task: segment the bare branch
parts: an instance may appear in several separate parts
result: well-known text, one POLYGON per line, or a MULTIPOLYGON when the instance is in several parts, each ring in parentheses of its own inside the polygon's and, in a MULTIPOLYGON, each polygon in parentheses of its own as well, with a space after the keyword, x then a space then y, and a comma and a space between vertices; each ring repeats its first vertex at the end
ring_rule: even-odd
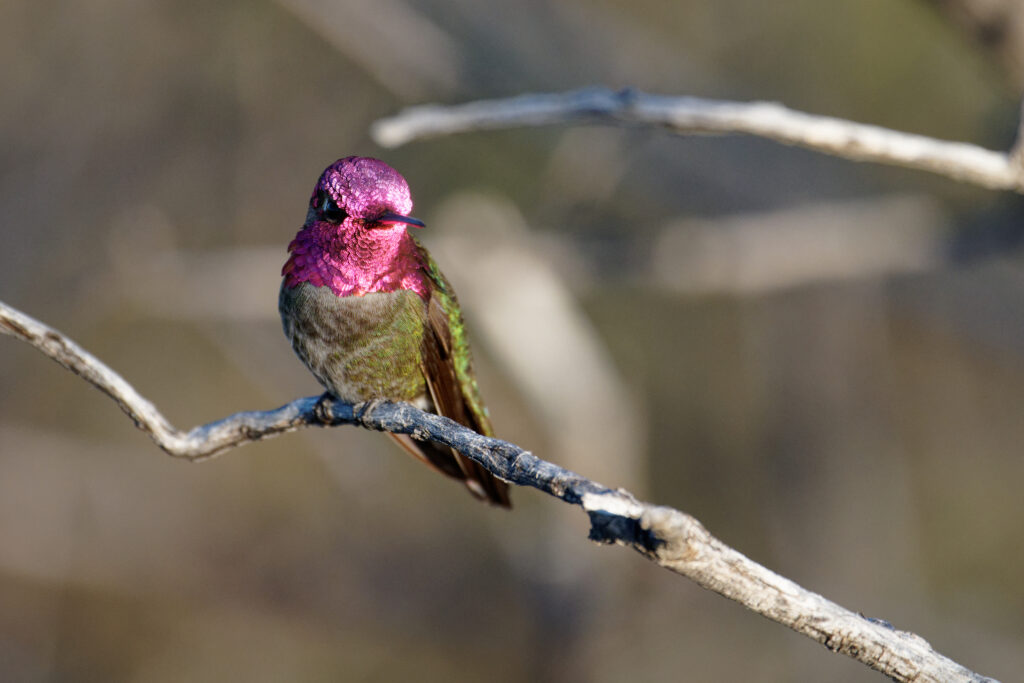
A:
POLYGON ((764 102, 742 103, 695 98, 658 96, 629 89, 616 92, 599 87, 554 94, 528 94, 506 99, 486 100, 451 106, 423 105, 406 109, 395 116, 375 121, 371 133, 380 146, 396 147, 415 140, 463 132, 578 122, 631 124, 659 126, 680 134, 749 134, 853 160, 895 165, 926 171, 991 189, 1024 192, 1024 171, 1012 162, 1008 154, 965 143, 945 141, 830 117, 818 116, 792 110, 778 103, 764 102))
POLYGON ((586 510, 591 523, 591 540, 630 547, 656 563, 819 642, 831 650, 853 658, 898 681, 992 682, 934 651, 927 642, 912 633, 895 630, 890 624, 854 613, 768 570, 713 537, 697 519, 674 509, 639 501, 623 489, 614 490, 539 458, 513 444, 478 434, 447 418, 421 411, 407 404, 375 401, 350 406, 326 396, 301 398, 270 412, 242 412, 183 433, 172 426, 160 412, 114 371, 59 332, 0 302, 0 331, 27 342, 113 398, 126 413, 170 455, 191 460, 203 460, 236 446, 306 426, 356 425, 375 430, 405 434, 449 445, 504 479, 521 486, 530 486, 586 510))
POLYGON ((238 413, 228 418, 183 432, 175 428, 154 405, 142 396, 117 373, 67 337, 27 315, 0 302, 0 331, 25 341, 111 397, 141 430, 149 434, 159 447, 172 456, 192 460, 207 459, 233 447, 295 429, 313 423, 312 412, 317 399, 299 399, 273 411, 238 413))

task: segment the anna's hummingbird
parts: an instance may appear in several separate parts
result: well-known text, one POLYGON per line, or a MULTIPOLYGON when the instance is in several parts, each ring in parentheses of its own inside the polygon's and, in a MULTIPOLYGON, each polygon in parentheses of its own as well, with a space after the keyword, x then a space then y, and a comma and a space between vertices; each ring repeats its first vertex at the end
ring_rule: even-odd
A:
MULTIPOLYGON (((406 180, 385 162, 365 157, 344 157, 328 167, 315 185, 304 224, 288 247, 290 255, 283 268, 279 304, 284 330, 299 358, 332 396, 353 403, 376 398, 407 402, 452 419, 485 435, 492 435, 492 428, 477 387, 461 312, 453 290, 426 249, 407 232, 407 226, 424 227, 422 222, 409 216, 413 206, 406 180)), ((462 481, 476 497, 509 507, 507 484, 449 447, 390 434, 406 451, 443 473, 462 481)))

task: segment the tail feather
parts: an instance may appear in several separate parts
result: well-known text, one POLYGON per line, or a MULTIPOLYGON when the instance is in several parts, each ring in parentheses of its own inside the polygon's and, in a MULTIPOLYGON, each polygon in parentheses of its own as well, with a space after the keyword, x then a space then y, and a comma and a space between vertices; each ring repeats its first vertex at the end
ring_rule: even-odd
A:
POLYGON ((418 441, 407 435, 389 434, 392 439, 405 451, 438 472, 463 481, 470 493, 477 498, 502 507, 510 508, 511 504, 507 484, 498 479, 485 468, 448 447, 431 442, 418 441))

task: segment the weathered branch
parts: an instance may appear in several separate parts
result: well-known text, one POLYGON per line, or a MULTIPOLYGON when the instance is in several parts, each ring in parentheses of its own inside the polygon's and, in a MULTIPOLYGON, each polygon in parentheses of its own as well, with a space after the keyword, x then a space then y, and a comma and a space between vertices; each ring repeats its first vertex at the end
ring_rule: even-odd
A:
POLYGON ((831 650, 845 654, 898 681, 990 681, 934 651, 928 643, 916 635, 894 629, 889 623, 858 615, 768 570, 715 538, 695 518, 674 509, 642 502, 623 489, 614 490, 539 458, 513 444, 478 434, 446 418, 421 411, 407 404, 375 401, 354 405, 338 402, 326 396, 301 398, 270 412, 242 412, 183 433, 171 425, 161 413, 114 371, 59 332, 0 302, 0 331, 27 342, 109 395, 163 450, 173 456, 196 461, 211 457, 233 447, 306 426, 356 425, 375 430, 400 433, 449 445, 504 479, 521 486, 531 486, 584 509, 590 517, 592 541, 629 546, 652 561, 819 642, 831 650))
POLYGON ((485 100, 451 106, 425 105, 411 107, 390 118, 377 120, 370 131, 381 146, 394 147, 419 139, 464 132, 576 122, 607 123, 660 126, 678 134, 749 134, 857 161, 868 161, 922 170, 991 189, 1024 192, 1024 169, 1012 161, 1009 154, 965 143, 945 141, 836 118, 806 114, 769 101, 746 103, 653 95, 629 89, 619 91, 592 88, 555 94, 527 94, 505 99, 485 100))

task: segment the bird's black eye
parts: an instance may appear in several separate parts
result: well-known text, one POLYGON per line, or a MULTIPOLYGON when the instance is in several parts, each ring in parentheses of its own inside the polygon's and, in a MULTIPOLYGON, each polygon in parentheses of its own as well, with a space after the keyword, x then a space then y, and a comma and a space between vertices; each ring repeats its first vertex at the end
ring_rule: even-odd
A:
POLYGON ((345 211, 341 209, 330 195, 326 192, 321 192, 318 200, 318 204, 321 215, 328 221, 335 223, 341 223, 347 216, 345 211))

